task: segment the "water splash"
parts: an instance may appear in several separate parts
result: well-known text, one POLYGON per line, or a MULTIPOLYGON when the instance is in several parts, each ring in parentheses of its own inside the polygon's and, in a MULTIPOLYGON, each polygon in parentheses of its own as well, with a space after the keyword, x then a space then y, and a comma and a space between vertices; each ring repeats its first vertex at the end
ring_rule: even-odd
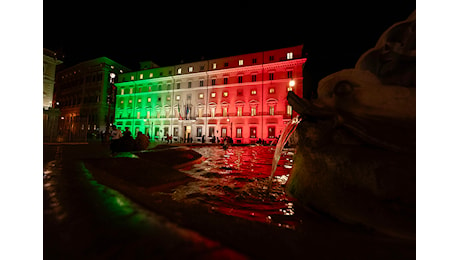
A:
POLYGON ((275 151, 272 163, 271 174, 269 180, 269 185, 267 191, 268 195, 272 187, 272 182, 274 174, 276 170, 277 165, 280 159, 282 151, 285 145, 301 120, 299 116, 298 116, 294 118, 293 118, 287 125, 283 131, 279 140, 278 141, 275 151))

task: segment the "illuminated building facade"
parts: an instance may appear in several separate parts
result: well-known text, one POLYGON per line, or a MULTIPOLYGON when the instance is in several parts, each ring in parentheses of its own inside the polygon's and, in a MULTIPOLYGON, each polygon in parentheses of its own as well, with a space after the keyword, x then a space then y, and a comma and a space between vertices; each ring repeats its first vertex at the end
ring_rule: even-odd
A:
POLYGON ((302 55, 302 45, 286 48, 177 65, 147 69, 118 75, 115 121, 115 125, 122 130, 129 129, 134 135, 140 131, 158 140, 163 140, 166 135, 172 135, 174 141, 183 142, 190 138, 195 142, 201 142, 204 137, 208 143, 212 136, 220 138, 231 136, 235 143, 254 143, 260 139, 270 141, 279 136, 286 123, 291 119, 293 112, 286 99, 287 94, 290 90, 302 97, 302 69, 306 59, 302 55))
POLYGON ((62 61, 58 59, 56 53, 43 47, 43 132, 44 142, 54 142, 57 136, 58 125, 60 110, 53 107, 53 101, 56 69, 56 66, 63 63, 62 61))
MULTIPOLYGON (((106 57, 101 57, 92 60, 86 61, 60 71, 56 75, 55 101, 61 112, 59 127, 60 134, 63 141, 86 141, 88 136, 96 136, 101 132, 105 132, 108 113, 107 94, 107 90, 109 87, 109 75, 111 72, 118 73, 122 73, 130 70, 124 66, 106 57)), ((112 106, 111 111, 115 111, 112 106)), ((113 112, 111 116, 113 119, 113 112)))

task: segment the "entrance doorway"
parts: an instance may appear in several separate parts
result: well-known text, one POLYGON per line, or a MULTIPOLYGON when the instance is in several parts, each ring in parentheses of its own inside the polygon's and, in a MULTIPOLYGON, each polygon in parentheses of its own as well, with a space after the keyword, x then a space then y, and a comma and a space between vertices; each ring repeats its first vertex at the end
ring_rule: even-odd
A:
POLYGON ((184 126, 184 141, 187 142, 191 142, 191 126, 184 126))

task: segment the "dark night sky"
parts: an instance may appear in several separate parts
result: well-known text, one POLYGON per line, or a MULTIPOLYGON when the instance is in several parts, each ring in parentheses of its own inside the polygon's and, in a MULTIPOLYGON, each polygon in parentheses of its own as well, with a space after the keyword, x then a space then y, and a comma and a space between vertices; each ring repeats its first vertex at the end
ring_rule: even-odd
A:
POLYGON ((308 1, 279 1, 272 4, 266 1, 259 4, 244 2, 214 2, 190 1, 185 5, 181 2, 169 1, 125 2, 121 5, 115 2, 98 5, 98 1, 88 2, 52 2, 45 0, 43 7, 43 47, 57 51, 63 51, 65 55, 64 61, 67 65, 102 56, 106 56, 136 71, 139 61, 152 60, 161 66, 177 64, 182 60, 187 62, 228 56, 303 44, 309 53, 314 52, 320 61, 316 63, 326 73, 353 66, 363 52, 374 46, 379 36, 392 24, 408 17, 415 8, 415 1, 387 0, 384 5, 370 0, 368 4, 359 4, 343 3, 332 6, 329 2, 312 4, 308 1))

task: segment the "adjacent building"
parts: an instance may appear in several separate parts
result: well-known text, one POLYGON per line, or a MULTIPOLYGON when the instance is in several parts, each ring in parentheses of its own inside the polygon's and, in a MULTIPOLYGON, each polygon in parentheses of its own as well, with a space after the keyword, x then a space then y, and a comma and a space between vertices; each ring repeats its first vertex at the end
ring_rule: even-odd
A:
POLYGON ((124 73, 130 70, 126 67, 106 57, 101 57, 92 60, 86 61, 65 69, 58 72, 56 77, 55 100, 55 107, 59 108, 61 112, 59 123, 59 134, 62 141, 86 141, 88 137, 95 137, 106 130, 106 125, 108 121, 113 123, 114 107, 109 107, 107 100, 107 95, 110 84, 109 74, 112 72, 116 74, 124 73))
POLYGON ((56 53, 43 47, 43 132, 44 142, 52 142, 56 141, 57 134, 58 128, 58 122, 60 113, 59 109, 53 107, 53 101, 56 69, 56 66, 63 63, 62 61, 58 59, 56 53))
POLYGON ((286 99, 289 90, 302 97, 302 68, 307 59, 302 56, 302 45, 286 48, 222 58, 164 67, 148 66, 149 62, 144 62, 141 71, 123 73, 118 75, 115 118, 114 124, 121 130, 129 129, 135 136, 139 130, 153 139, 162 140, 168 135, 172 135, 174 141, 181 142, 188 140, 201 142, 203 138, 207 141, 213 137, 220 138, 231 136, 235 143, 253 143, 259 140, 271 141, 278 137, 285 125, 293 117, 293 111, 286 99))

